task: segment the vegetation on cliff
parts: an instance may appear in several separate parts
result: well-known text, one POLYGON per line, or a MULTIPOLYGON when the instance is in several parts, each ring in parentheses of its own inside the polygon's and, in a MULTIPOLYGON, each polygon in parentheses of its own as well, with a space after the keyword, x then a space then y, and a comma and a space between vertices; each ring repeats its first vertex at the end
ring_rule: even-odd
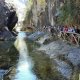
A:
POLYGON ((33 0, 32 3, 33 3, 30 10, 28 10, 28 12, 24 22, 26 24, 25 28, 27 26, 31 26, 36 28, 37 29, 42 29, 43 27, 44 26, 52 25, 50 26, 59 25, 79 25, 80 23, 80 1, 78 0, 59 0, 61 1, 57 0, 39 0, 41 1, 37 0, 33 0))
POLYGON ((64 24, 75 25, 75 24, 78 25, 80 24, 80 1, 78 0, 64 0, 64 4, 63 5, 60 9, 61 13, 58 17, 57 19, 60 24, 64 24))

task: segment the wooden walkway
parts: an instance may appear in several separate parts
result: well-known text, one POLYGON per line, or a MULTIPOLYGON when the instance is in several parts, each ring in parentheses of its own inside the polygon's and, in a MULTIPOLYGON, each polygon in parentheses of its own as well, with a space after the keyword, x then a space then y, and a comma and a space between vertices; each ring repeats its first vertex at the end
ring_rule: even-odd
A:
POLYGON ((61 38, 68 41, 77 45, 80 45, 80 34, 73 32, 66 32, 60 31, 60 38, 61 38))

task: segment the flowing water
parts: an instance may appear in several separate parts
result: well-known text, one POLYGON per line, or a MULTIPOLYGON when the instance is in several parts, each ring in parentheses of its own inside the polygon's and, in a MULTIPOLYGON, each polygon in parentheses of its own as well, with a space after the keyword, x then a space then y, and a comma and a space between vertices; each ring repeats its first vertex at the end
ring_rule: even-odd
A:
POLYGON ((28 56, 29 54, 28 49, 26 43, 24 39, 26 35, 24 34, 26 33, 20 32, 15 43, 18 41, 18 45, 17 46, 19 53, 19 59, 18 63, 17 68, 18 73, 16 75, 14 80, 36 80, 36 75, 32 72, 32 68, 33 64, 29 56, 28 56))
MULTIPOLYGON (((26 43, 24 40, 25 36, 26 36, 25 33, 21 32, 18 34, 17 40, 16 40, 18 43, 17 48, 19 52, 19 60, 17 68, 18 73, 16 75, 14 80, 36 80, 36 77, 32 71, 32 65, 33 67, 32 63, 33 64, 31 60, 28 55, 29 54, 26 43)), ((18 16, 18 24, 20 24, 16 27, 22 27, 23 23, 24 20, 26 16, 26 12, 28 11, 31 6, 29 3, 31 1, 27 0, 18 0, 16 1, 18 2, 14 1, 14 5, 15 5, 18 16)))

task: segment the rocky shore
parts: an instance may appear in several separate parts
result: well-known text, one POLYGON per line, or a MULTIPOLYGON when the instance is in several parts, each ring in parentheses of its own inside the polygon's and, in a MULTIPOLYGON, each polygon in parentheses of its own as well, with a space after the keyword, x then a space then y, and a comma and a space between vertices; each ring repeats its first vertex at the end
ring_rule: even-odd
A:
MULTIPOLYGON (((28 45, 29 49, 30 53, 31 54, 29 54, 32 59, 34 62, 34 66, 33 70, 34 72, 38 77, 39 78, 42 80, 54 80, 52 79, 56 80, 54 79, 61 80, 77 80, 79 79, 80 67, 80 52, 79 54, 80 50, 79 47, 77 47, 67 43, 68 42, 64 42, 60 40, 56 40, 56 41, 48 35, 44 35, 44 37, 42 37, 36 42, 39 43, 39 47, 38 45, 35 44, 37 43, 31 42, 29 40, 28 45), (48 74, 48 70, 50 74, 51 73, 53 75, 48 74), (49 75, 51 76, 46 76, 49 75), (44 71, 43 69, 44 67, 44 71), (50 41, 47 41, 48 40, 50 41)), ((13 75, 15 75, 16 71, 15 73, 16 70, 14 69, 17 67, 14 67, 11 72, 7 77, 11 76, 12 79, 13 75)))
MULTIPOLYGON (((40 48, 37 49, 40 51, 45 51, 46 54, 49 55, 50 59, 56 63, 56 69, 65 77, 69 80, 71 79, 72 80, 78 80, 79 78, 79 74, 80 70, 79 72, 80 68, 80 48, 79 50, 80 47, 73 46, 72 44, 68 44, 67 42, 60 41, 62 40, 59 40, 50 42, 46 45, 42 44, 40 48)), ((41 42, 40 39, 39 42, 41 42)))

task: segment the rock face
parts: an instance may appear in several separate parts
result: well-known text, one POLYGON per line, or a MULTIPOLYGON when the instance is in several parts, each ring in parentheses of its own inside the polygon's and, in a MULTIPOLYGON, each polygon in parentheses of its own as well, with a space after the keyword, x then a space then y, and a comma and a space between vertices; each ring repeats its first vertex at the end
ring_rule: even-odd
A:
POLYGON ((49 25, 54 26, 55 25, 54 18, 53 20, 55 13, 56 9, 54 9, 55 1, 56 0, 39 0, 41 1, 37 0, 33 0, 33 2, 32 0, 33 4, 31 8, 27 13, 26 18, 24 22, 24 27, 30 26, 31 27, 35 27, 35 30, 43 30, 41 29, 45 26, 51 26, 49 25))
POLYGON ((16 63, 16 59, 18 58, 18 52, 13 45, 13 41, 0 41, 0 52, 1 50, 0 55, 0 80, 3 80, 1 79, 6 80, 10 80, 8 79, 3 79, 3 76, 7 75, 11 70, 12 66, 16 63))
POLYGON ((8 27, 3 27, 3 28, 0 32, 0 40, 4 41, 5 40, 15 40, 16 39, 14 35, 13 37, 13 34, 7 29, 6 28, 8 27))
POLYGON ((59 14, 59 12, 58 8, 59 8, 61 3, 63 3, 59 0, 39 0, 41 1, 37 0, 34 0, 33 3, 32 8, 28 11, 25 21, 25 25, 23 26, 27 27, 25 26, 30 26, 35 27, 36 30, 42 30, 44 26, 54 26, 55 24, 56 19, 59 14))
POLYGON ((0 3, 0 28, 4 27, 6 24, 7 17, 6 13, 9 11, 8 7, 4 4, 0 3))
POLYGON ((16 13, 17 12, 13 10, 13 7, 11 12, 10 10, 10 13, 8 15, 7 24, 6 25, 11 32, 12 30, 15 26, 18 20, 18 18, 16 13))
POLYGON ((50 43, 46 45, 46 44, 41 46, 38 50, 41 51, 42 50, 46 52, 46 54, 48 54, 52 60, 57 64, 55 65, 58 71, 65 77, 69 80, 71 79, 74 80, 78 80, 78 78, 80 70, 80 49, 77 47, 70 45, 66 44, 68 43, 63 43, 62 41, 58 40, 59 41, 55 41, 50 43))
POLYGON ((23 15, 25 15, 24 18, 25 16, 25 21, 24 19, 22 23, 21 22, 18 22, 19 25, 17 26, 21 25, 22 26, 21 23, 22 25, 23 23, 23 27, 22 28, 24 29, 22 30, 26 30, 25 27, 35 27, 35 30, 43 30, 41 29, 45 26, 54 26, 55 24, 56 17, 57 17, 59 13, 58 9, 59 5, 60 7, 61 1, 57 0, 39 0, 41 1, 37 0, 28 0, 29 1, 27 2, 26 6, 27 8, 25 8, 26 9, 28 10, 26 10, 24 11, 20 8, 25 6, 23 5, 25 1, 26 1, 28 1, 27 0, 24 1, 25 0, 19 0, 21 1, 17 0, 15 3, 15 0, 5 0, 6 2, 11 4, 11 3, 15 6, 17 11, 18 17, 19 18, 18 21, 20 21, 20 19, 22 19, 21 15, 22 17, 21 13, 22 14, 22 12, 26 12, 26 15, 24 13, 23 15), (29 8, 31 9, 27 9, 28 7, 29 8), (18 7, 19 6, 21 7, 18 7))
POLYGON ((4 4, 5 0, 0 0, 0 3, 3 4, 4 4))
POLYGON ((0 0, 0 31, 3 27, 7 26, 10 31, 12 31, 13 27, 14 27, 18 20, 15 9, 14 8, 14 7, 9 4, 5 3, 4 0, 2 0, 4 1, 0 0), (13 13, 13 14, 12 15, 12 13, 13 13))
POLYGON ((8 40, 13 37, 12 32, 13 34, 12 30, 15 26, 18 20, 18 18, 16 14, 16 11, 13 5, 7 3, 6 4, 4 0, 0 0, 0 40, 8 40))
MULTIPOLYGON (((58 16, 59 12, 58 7, 59 9, 60 5, 63 1, 64 0, 59 1, 61 0, 39 0, 41 1, 37 0, 16 0, 18 1, 12 0, 5 0, 5 2, 9 3, 8 5, 9 7, 8 8, 10 11, 10 7, 9 4, 13 4, 15 6, 18 16, 19 20, 18 18, 18 26, 17 27, 20 25, 24 27, 22 27, 24 31, 25 29, 26 31, 25 27, 35 27, 35 30, 42 30, 44 26, 54 26, 55 24, 56 17, 58 16), (26 19, 21 22, 19 22, 21 18, 22 19, 23 18, 21 14, 23 13, 21 12, 25 12, 25 14, 23 14, 25 18, 26 19), (28 10, 23 11, 21 8, 22 6, 23 8, 25 4, 26 7, 24 8, 28 10), (26 2, 27 1, 26 5, 24 2, 26 2), (18 7, 19 6, 21 7, 18 7), (28 8, 30 9, 27 9, 28 8)), ((15 20, 15 24, 17 21, 17 17, 15 20)), ((2 3, 2 0, 1 1, 2 3)))

